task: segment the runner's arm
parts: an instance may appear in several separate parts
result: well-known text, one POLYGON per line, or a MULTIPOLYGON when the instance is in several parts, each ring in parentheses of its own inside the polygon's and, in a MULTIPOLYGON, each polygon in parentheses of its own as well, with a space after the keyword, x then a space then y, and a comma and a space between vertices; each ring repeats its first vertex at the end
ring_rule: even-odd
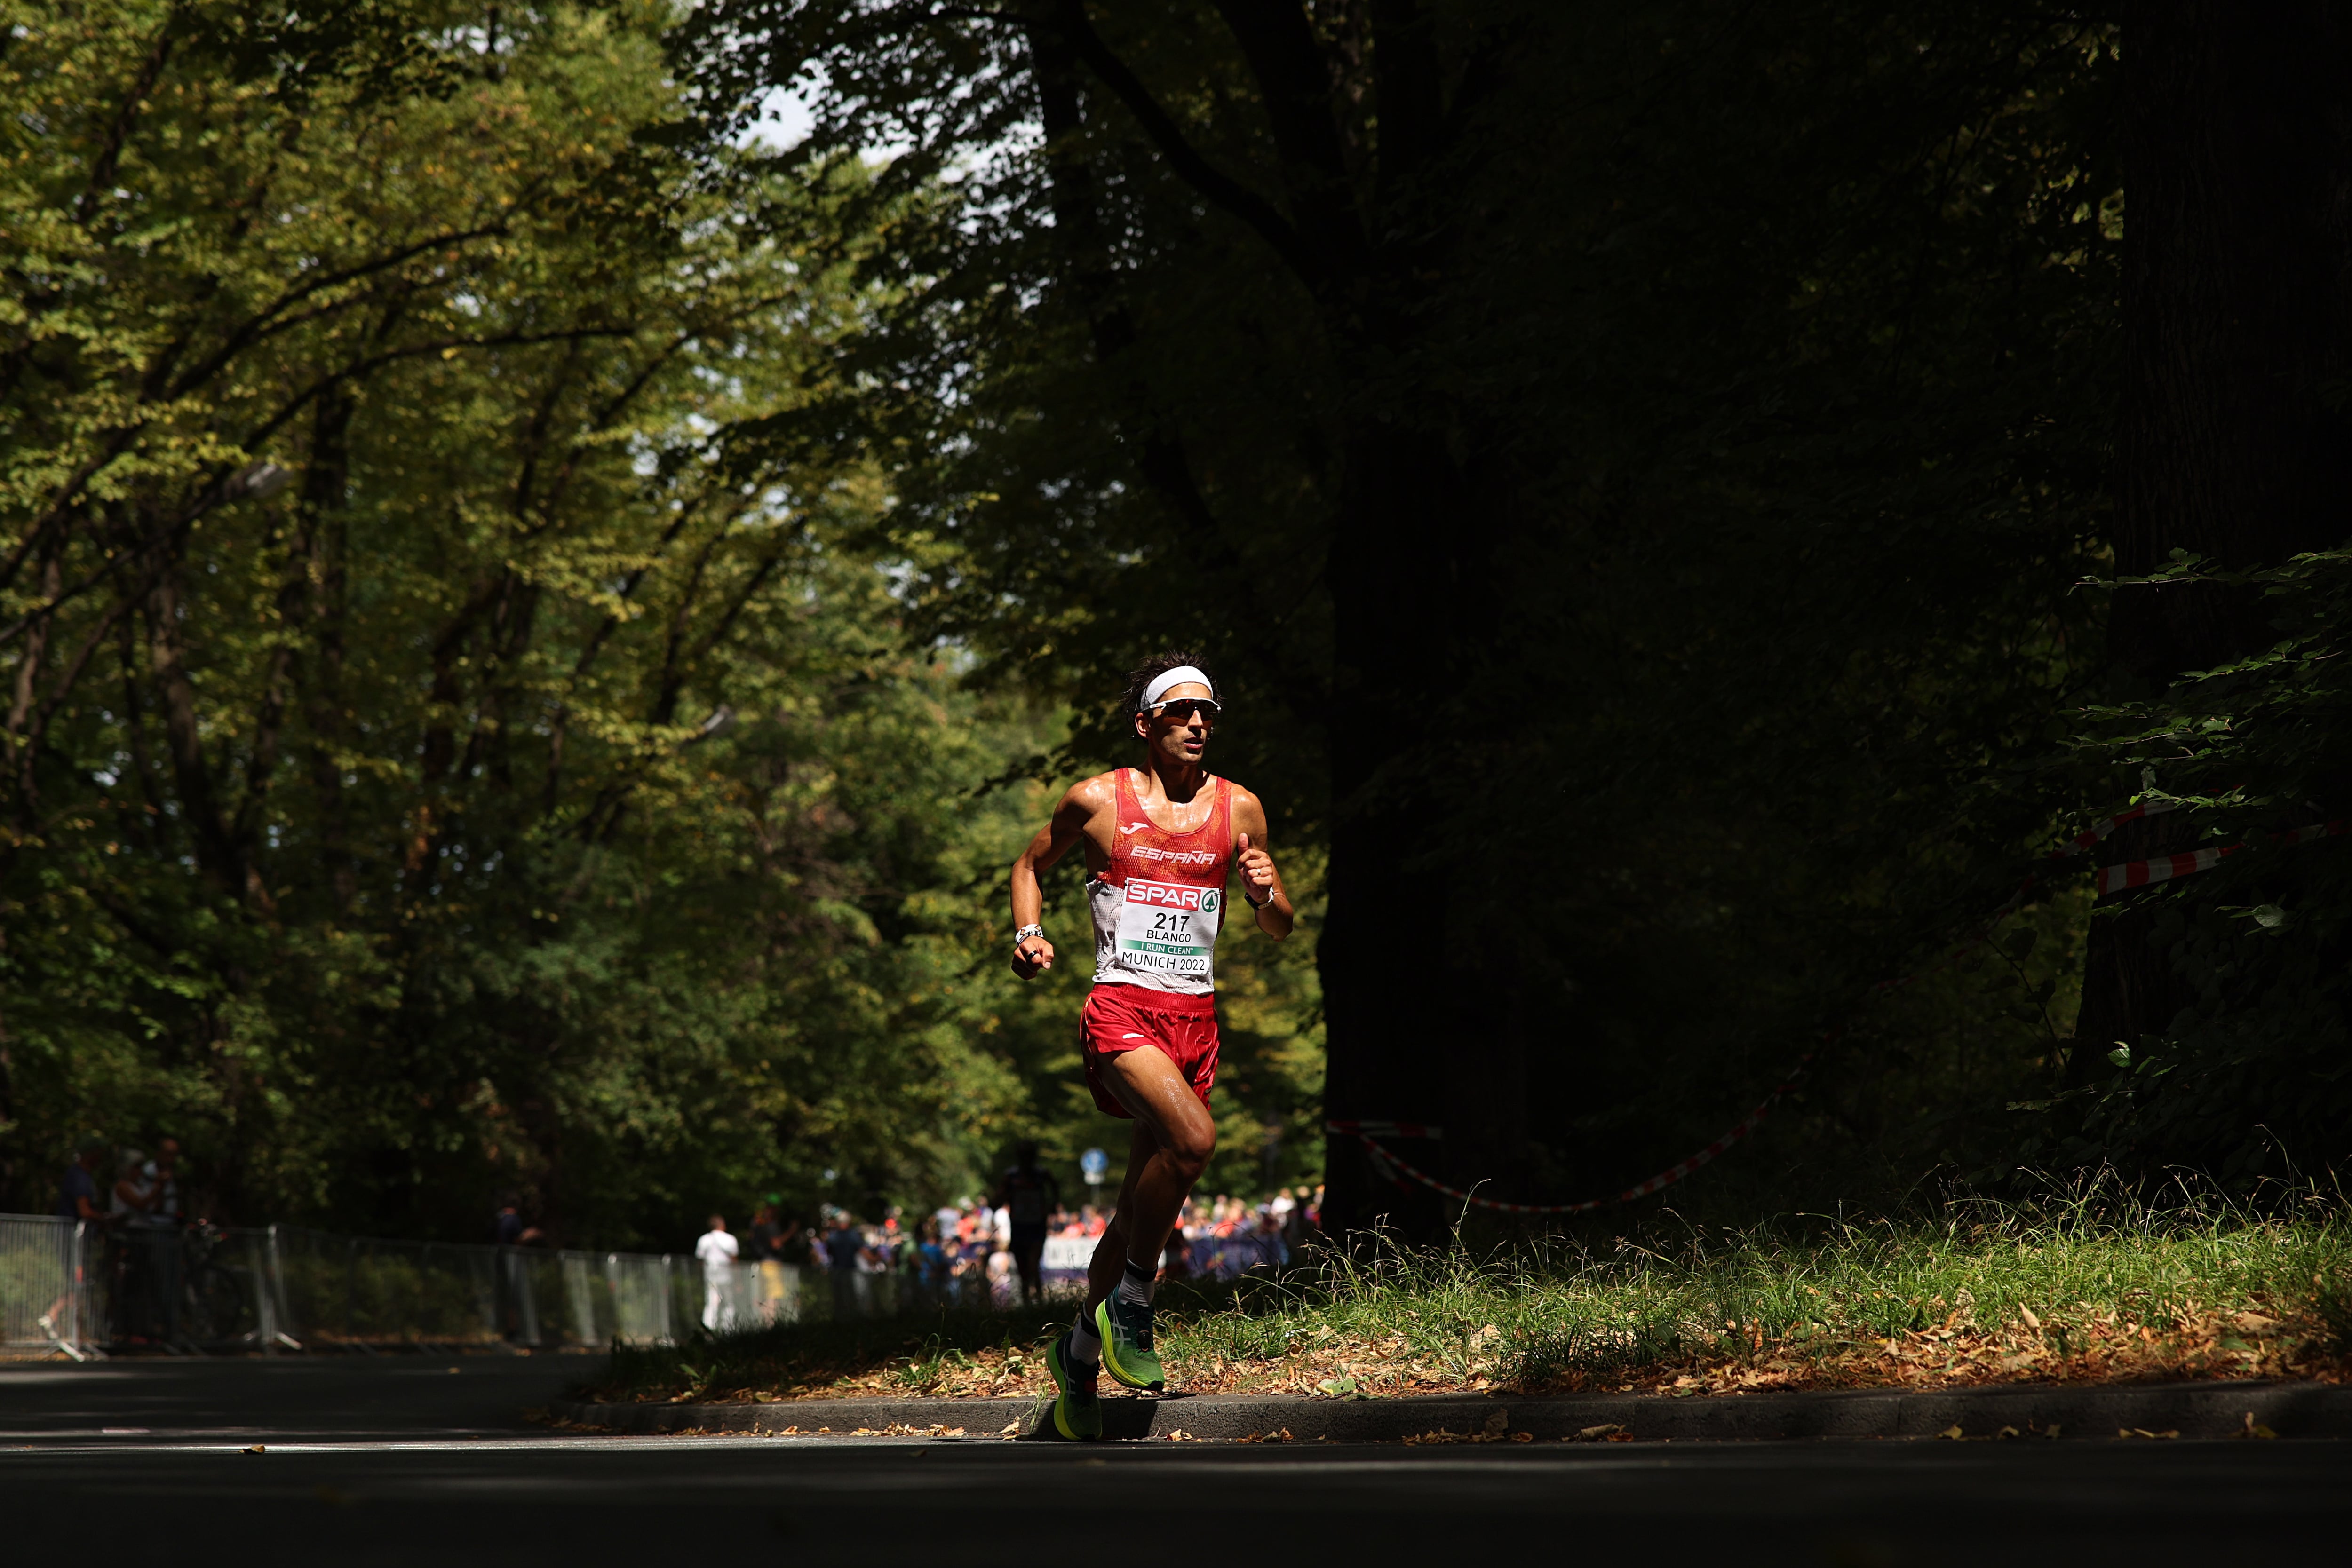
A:
POLYGON ((1234 865, 1240 876, 1244 897, 1254 905, 1257 927, 1277 941, 1286 938, 1294 927, 1296 915, 1271 856, 1265 852, 1266 820, 1262 802, 1247 790, 1236 790, 1233 819, 1236 834, 1234 865))
MULTIPOLYGON (((1082 841, 1087 824, 1105 805, 1103 780, 1096 778, 1074 786, 1062 799, 1045 827, 1032 840, 1013 863, 1011 874, 1011 901, 1013 920, 1016 929, 1042 923, 1043 897, 1040 875, 1082 841)), ((1015 974, 1025 980, 1052 967, 1055 953, 1052 944, 1040 936, 1032 936, 1016 945, 1012 963, 1015 974)))

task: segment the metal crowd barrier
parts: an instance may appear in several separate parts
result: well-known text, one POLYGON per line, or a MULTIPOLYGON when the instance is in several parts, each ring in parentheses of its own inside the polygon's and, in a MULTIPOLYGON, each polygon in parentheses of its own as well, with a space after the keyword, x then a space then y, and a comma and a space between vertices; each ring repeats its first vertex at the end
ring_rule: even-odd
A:
POLYGON ((509 1345, 530 1348, 677 1342, 702 1328, 723 1331, 798 1320, 811 1303, 800 1267, 770 1262, 706 1267, 690 1257, 416 1242, 341 1236, 298 1227, 107 1228, 46 1217, 0 1216, 0 1354, 89 1356, 122 1347, 186 1352, 353 1350, 509 1345))
POLYGON ((0 1348, 16 1354, 30 1350, 84 1359, 97 1336, 102 1299, 83 1268, 86 1228, 82 1222, 39 1217, 0 1216, 0 1348))

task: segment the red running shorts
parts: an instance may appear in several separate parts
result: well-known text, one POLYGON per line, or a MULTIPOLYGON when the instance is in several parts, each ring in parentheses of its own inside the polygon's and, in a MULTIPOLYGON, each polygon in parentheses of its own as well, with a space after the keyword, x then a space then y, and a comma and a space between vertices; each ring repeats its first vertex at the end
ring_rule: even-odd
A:
POLYGON ((1106 1077, 1105 1058, 1148 1044, 1159 1048, 1179 1068, 1206 1109, 1214 1079, 1219 1040, 1213 995, 1187 995, 1155 991, 1111 982, 1092 988, 1081 1014, 1083 1054, 1087 1083, 1097 1106, 1108 1115, 1133 1119, 1111 1091, 1106 1077))

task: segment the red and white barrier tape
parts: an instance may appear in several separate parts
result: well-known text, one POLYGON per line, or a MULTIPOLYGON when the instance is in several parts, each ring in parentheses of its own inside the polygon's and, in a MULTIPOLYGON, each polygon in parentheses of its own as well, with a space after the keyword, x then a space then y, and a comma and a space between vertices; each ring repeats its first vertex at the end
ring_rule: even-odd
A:
MULTIPOLYGON (((2242 842, 2103 867, 2097 873, 2097 892, 2102 894, 2175 880, 2210 869, 2249 846, 2242 842)), ((2345 833, 2348 823, 2340 820, 2272 835, 2273 842, 2286 846, 2345 833)))
MULTIPOLYGON (((1378 1168, 1398 1170, 1444 1196, 1479 1207, 1505 1212, 1532 1214, 1581 1213, 1645 1197, 1679 1182, 1753 1133, 1782 1097, 1790 1092, 1813 1057, 1810 1051, 1788 1078, 1740 1122, 1699 1152, 1615 1196, 1559 1205, 1517 1204, 1476 1197, 1430 1176, 1375 1142, 1379 1136, 1443 1138, 1443 1128, 1436 1125, 1371 1119, 1328 1120, 1326 1130, 1357 1135, 1378 1168)), ((2102 867, 2096 872, 2099 894, 2177 879, 2208 870, 2247 846, 2243 843, 2102 867)), ((2097 821, 2047 856, 2063 860, 2090 851, 2125 823, 2179 809, 2174 801, 2143 803, 2097 821)), ((1948 963, 1979 944, 1997 923, 2021 904, 2040 878, 2029 874, 2011 897, 1974 935, 1937 962, 1909 975, 1875 983, 1874 990, 1895 989, 1948 963)), ((2338 820, 2273 836, 2283 846, 2345 833, 2352 823, 2338 820)))

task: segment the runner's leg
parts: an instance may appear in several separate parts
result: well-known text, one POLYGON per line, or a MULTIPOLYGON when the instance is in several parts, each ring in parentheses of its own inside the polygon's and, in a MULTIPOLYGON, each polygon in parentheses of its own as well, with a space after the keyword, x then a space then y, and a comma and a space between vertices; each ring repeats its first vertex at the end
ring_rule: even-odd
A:
POLYGON ((1100 1076, 1136 1121, 1128 1174, 1122 1185, 1118 1216, 1089 1264, 1089 1307, 1115 1291, 1128 1261, 1155 1273, 1182 1204, 1213 1152, 1216 1135, 1212 1117, 1186 1077, 1158 1046, 1145 1045, 1107 1057, 1100 1076))
POLYGON ((1160 1150, 1159 1141, 1149 1126, 1139 1119, 1130 1124, 1130 1149, 1126 1170, 1112 1215, 1089 1262, 1086 1305, 1088 1312, 1118 1287, 1129 1253, 1129 1217, 1134 1210, 1136 1186, 1151 1156, 1160 1150))

